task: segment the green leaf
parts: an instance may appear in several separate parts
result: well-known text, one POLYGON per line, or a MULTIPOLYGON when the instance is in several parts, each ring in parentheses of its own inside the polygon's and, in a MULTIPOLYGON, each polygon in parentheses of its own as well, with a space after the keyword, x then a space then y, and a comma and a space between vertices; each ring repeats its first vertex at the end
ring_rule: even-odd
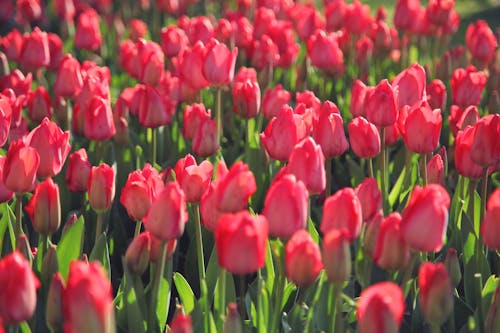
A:
POLYGON ((266 255, 265 268, 263 272, 263 278, 265 282, 265 287, 267 290, 269 294, 271 294, 273 290, 274 283, 275 277, 275 273, 271 248, 269 240, 267 243, 266 255))
POLYGON ((2 203, 1 206, 2 206, 1 210, 2 214, 2 216, 0 220, 0 256, 1 258, 3 247, 4 239, 6 232, 8 229, 10 222, 9 215, 8 211, 6 207, 9 204, 5 203, 2 203))
POLYGON ((493 300, 493 296, 500 282, 500 278, 497 277, 493 275, 491 276, 490 276, 482 290, 482 297, 483 313, 487 313, 490 306, 493 300))
POLYGON ((102 233, 94 246, 89 258, 89 261, 99 261, 107 271, 108 277, 110 277, 111 273, 109 253, 106 236, 106 233, 102 233))
POLYGON ((195 300, 194 294, 190 286, 184 277, 180 273, 176 272, 173 277, 174 283, 178 293, 180 297, 186 313, 189 313, 194 310, 195 300))
POLYGON ((22 333, 30 333, 32 332, 30 328, 30 327, 26 321, 24 321, 19 324, 19 328, 21 332, 22 333))
POLYGON ((211 254, 206 270, 207 297, 208 299, 209 304, 211 304, 215 293, 215 289, 219 273, 219 267, 217 259, 216 248, 214 247, 211 254))
POLYGON ((64 279, 67 279, 69 268, 71 261, 76 260, 81 257, 82 251, 83 241, 84 225, 84 221, 82 216, 80 216, 75 224, 71 226, 67 232, 63 236, 57 247, 56 251, 59 264, 59 271, 64 279))
POLYGON ((389 195, 388 199, 390 207, 393 207, 396 203, 396 201, 400 196, 404 182, 406 175, 407 172, 405 168, 404 168, 400 174, 389 195))
POLYGON ((125 291, 123 296, 124 301, 124 305, 127 317, 127 326, 129 332, 146 332, 145 322, 144 317, 145 313, 142 312, 139 303, 139 299, 134 287, 133 278, 126 267, 126 265, 123 265, 125 273, 125 291))

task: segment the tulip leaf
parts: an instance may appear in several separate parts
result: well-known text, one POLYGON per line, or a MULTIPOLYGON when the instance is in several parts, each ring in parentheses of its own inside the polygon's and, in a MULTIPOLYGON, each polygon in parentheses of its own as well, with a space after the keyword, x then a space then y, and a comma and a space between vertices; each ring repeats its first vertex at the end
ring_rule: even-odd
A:
POLYGON ((19 324, 19 328, 21 333, 30 333, 32 332, 30 328, 30 327, 26 321, 24 321, 19 324))
POLYGON ((274 285, 275 275, 273 259, 271 249, 270 243, 268 240, 266 250, 265 271, 264 269, 263 274, 264 281, 266 281, 265 286, 267 289, 268 293, 272 293, 274 285))
POLYGON ((394 207, 395 203, 396 205, 396 200, 399 198, 402 191, 402 189, 407 172, 406 168, 403 168, 396 182, 390 192, 388 199, 390 207, 394 207))
POLYGON ((493 296, 500 282, 500 278, 497 277, 493 275, 488 278, 488 279, 482 291, 482 299, 483 313, 487 313, 488 310, 493 300, 493 296))
MULTIPOLYGON (((7 230, 8 230, 11 223, 7 206, 9 204, 5 203, 0 204, 2 205, 1 212, 2 210, 2 216, 0 220, 0 256, 1 258, 3 248, 4 240, 5 235, 7 230)), ((14 247, 14 244, 11 237, 11 246, 14 247)))
POLYGON ((211 304, 214 296, 216 283, 217 283, 217 279, 219 274, 219 266, 218 264, 216 250, 214 246, 206 269, 206 281, 208 293, 207 298, 207 299, 210 305, 211 304))
POLYGON ((99 261, 107 271, 108 276, 109 278, 111 273, 109 253, 105 231, 100 236, 93 248, 88 261, 99 261))
POLYGON ((136 292, 134 285, 134 280, 132 276, 128 271, 126 265, 123 265, 124 269, 125 279, 125 289, 123 298, 124 300, 124 306, 126 310, 126 314, 128 327, 128 332, 146 332, 144 316, 146 314, 141 311, 139 296, 136 292))
POLYGON ((56 253, 59 265, 59 271, 64 279, 67 279, 70 264, 73 260, 77 260, 81 256, 83 243, 84 223, 83 216, 80 216, 77 221, 73 224, 63 236, 57 247, 56 253))
POLYGON ((171 258, 165 264, 165 272, 160 281, 159 294, 157 306, 156 313, 160 327, 160 332, 165 331, 165 327, 166 325, 169 308, 171 293, 171 289, 172 279, 171 281, 173 265, 171 258))
POLYGON ((176 272, 173 277, 174 283, 177 291, 181 299, 184 309, 185 313, 190 313, 194 310, 195 300, 194 294, 190 286, 184 277, 180 273, 176 272))

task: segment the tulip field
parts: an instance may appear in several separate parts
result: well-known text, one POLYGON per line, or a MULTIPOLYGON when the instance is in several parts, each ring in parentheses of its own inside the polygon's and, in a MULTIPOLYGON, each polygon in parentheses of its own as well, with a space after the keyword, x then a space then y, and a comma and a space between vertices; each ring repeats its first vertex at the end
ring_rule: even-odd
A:
POLYGON ((389 7, 374 5, 385 1, 335 0, 158 0, 122 1, 100 0, 0 0, 0 333, 58 332, 75 333, 153 332, 194 333, 500 333, 500 25, 498 1, 402 0, 387 2, 389 7), (466 6, 485 9, 482 15, 467 15, 466 6))

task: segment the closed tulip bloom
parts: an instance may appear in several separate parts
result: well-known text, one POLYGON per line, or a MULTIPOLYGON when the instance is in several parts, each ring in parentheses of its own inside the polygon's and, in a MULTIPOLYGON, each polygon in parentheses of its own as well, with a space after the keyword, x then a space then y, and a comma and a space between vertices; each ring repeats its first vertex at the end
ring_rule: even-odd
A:
POLYGON ((50 62, 48 66, 48 69, 53 72, 57 71, 62 60, 64 56, 63 51, 63 43, 61 39, 58 34, 52 33, 48 33, 48 40, 50 56, 50 62))
POLYGON ((291 94, 287 90, 283 88, 281 84, 277 84, 273 89, 267 89, 264 95, 262 103, 262 113, 265 118, 270 119, 278 115, 282 107, 290 102, 291 98, 291 94))
POLYGON ((307 288, 313 284, 323 267, 320 249, 306 230, 297 230, 285 245, 285 263, 286 275, 288 279, 301 288, 307 288))
POLYGON ((10 104, 10 99, 6 96, 0 93, 0 147, 4 145, 8 138, 12 120, 13 112, 12 108, 10 104))
POLYGON ((328 278, 328 281, 333 284, 340 285, 351 275, 351 257, 347 232, 345 229, 334 229, 327 231, 323 237, 322 248, 322 259, 324 268, 328 278))
POLYGON ((13 198, 14 194, 14 192, 13 192, 6 187, 3 180, 4 164, 5 164, 6 158, 5 156, 0 156, 0 203, 9 201, 13 198))
POLYGON ((471 157, 471 150, 472 144, 474 137, 474 127, 469 126, 462 131, 459 131, 455 140, 455 152, 454 156, 455 160, 455 166, 458 173, 463 176, 470 178, 481 178, 483 172, 483 168, 479 165, 474 162, 471 157))
POLYGON ((217 138, 216 124, 215 120, 206 118, 202 119, 193 137, 192 145, 193 153, 197 156, 205 158, 213 155, 220 147, 217 138))
POLYGON ((77 96, 81 90, 83 86, 83 80, 81 71, 81 67, 79 61, 71 56, 71 54, 67 54, 63 59, 58 69, 56 78, 54 86, 55 95, 67 98, 73 98, 77 96))
POLYGON ((179 66, 179 71, 181 79, 186 83, 192 88, 196 90, 202 89, 210 85, 210 84, 205 78, 202 71, 204 64, 204 59, 206 51, 205 45, 201 41, 197 41, 191 49, 186 49, 180 57, 179 66))
POLYGON ((479 120, 479 113, 477 107, 473 105, 470 106, 465 109, 463 109, 456 105, 452 105, 450 109, 450 113, 448 117, 449 122, 449 126, 454 137, 456 137, 459 130, 464 130, 468 126, 474 126, 479 120))
POLYGON ((37 299, 37 294, 36 290, 40 287, 40 283, 33 271, 30 264, 19 251, 13 251, 0 260, 0 283, 3 289, 0 298, 0 316, 5 324, 18 324, 31 318, 35 311, 37 299))
POLYGON ((494 166, 500 162, 500 143, 499 139, 500 133, 500 115, 496 114, 488 115, 480 119, 474 126, 474 131, 471 149, 471 157, 474 162, 483 167, 494 166))
POLYGON ((498 44, 497 39, 486 21, 482 20, 479 20, 474 23, 471 23, 467 28, 465 38, 466 45, 473 58, 478 60, 484 65, 490 63, 495 57, 495 52, 497 48, 498 44))
POLYGON ((386 127, 395 123, 398 115, 398 109, 396 95, 393 89, 387 80, 384 79, 373 89, 366 95, 365 107, 368 121, 380 127, 386 127))
POLYGON ((233 83, 232 91, 233 99, 233 112, 237 114, 243 118, 248 119, 253 118, 257 116, 260 110, 260 106, 261 98, 260 89, 259 85, 257 81, 249 80, 245 80, 247 81, 233 83))
POLYGON ((48 292, 47 298, 46 313, 46 320, 49 327, 51 329, 54 331, 61 331, 63 322, 62 309, 62 295, 64 291, 65 285, 64 280, 59 272, 52 275, 50 286, 48 292))
POLYGON ((308 56, 310 59, 312 65, 324 71, 330 75, 341 75, 345 70, 343 59, 343 54, 340 48, 335 34, 328 34, 324 31, 319 29, 307 40, 307 46, 308 56))
POLYGON ((153 201, 148 213, 143 220, 146 228, 153 236, 162 240, 167 241, 178 238, 183 235, 185 224, 188 219, 188 214, 186 208, 186 202, 184 193, 177 182, 169 182, 163 189, 157 198, 153 201))
POLYGON ((427 100, 432 109, 438 109, 445 110, 446 103, 447 97, 446 87, 442 81, 438 79, 434 79, 426 86, 426 90, 427 100))
POLYGON ((308 205, 309 196, 306 188, 303 182, 297 180, 295 176, 291 175, 285 175, 272 183, 267 192, 262 213, 267 219, 269 223, 269 235, 276 237, 287 238, 291 237, 294 232, 300 229, 304 229, 307 225, 308 205))
POLYGON ((171 120, 171 116, 168 111, 164 104, 162 97, 157 89, 147 83, 144 90, 141 95, 140 101, 139 112, 139 122, 143 127, 150 128, 155 128, 160 126, 167 125, 171 120))
POLYGON ((164 61, 164 55, 161 48, 158 44, 153 42, 149 42, 151 50, 146 50, 141 53, 142 49, 139 49, 139 55, 142 62, 141 66, 140 81, 144 83, 149 85, 156 86, 160 83, 163 77, 165 64, 164 61))
POLYGON ((46 67, 50 64, 50 53, 49 48, 48 37, 47 33, 42 31, 37 27, 28 35, 25 35, 24 40, 23 47, 21 52, 19 61, 22 66, 28 70, 35 70, 39 68, 46 67))
POLYGON ((75 37, 75 47, 79 49, 84 49, 92 51, 96 51, 100 46, 102 41, 102 37, 100 32, 99 23, 99 16, 95 10, 91 8, 88 8, 78 16, 75 37))
POLYGON ((28 95, 31 89, 32 81, 32 72, 29 73, 25 76, 20 70, 16 68, 16 69, 12 70, 9 75, 5 75, 0 78, 0 89, 4 89, 3 94, 6 95, 5 89, 11 88, 14 93, 14 96, 28 95))
POLYGON ((342 117, 338 111, 337 107, 332 103, 327 100, 321 109, 319 117, 313 128, 313 137, 317 143, 321 146, 323 153, 327 159, 342 155, 348 148, 348 143, 345 135, 342 117), (325 106, 329 104, 332 106, 325 106))
POLYGON ((219 42, 215 39, 211 39, 207 46, 202 69, 204 75, 207 81, 214 85, 220 86, 227 85, 233 81, 235 65, 238 52, 238 48, 234 48, 232 51, 224 44, 219 42))
POLYGON ((417 63, 415 63, 403 71, 393 80, 392 85, 397 91, 398 109, 401 109, 404 105, 412 106, 418 102, 426 99, 426 74, 424 68, 417 63))
POLYGON ((84 115, 84 134, 89 140, 104 141, 109 139, 116 134, 116 129, 114 123, 112 111, 109 100, 107 100, 99 96, 94 96, 91 101, 89 106, 84 115))
POLYGON ((437 154, 435 154, 428 162, 426 167, 427 169, 427 183, 429 184, 436 183, 434 184, 439 184, 444 186, 444 164, 441 155, 437 154))
POLYGON ((170 26, 162 28, 160 33, 161 43, 162 48, 164 53, 166 57, 172 57, 176 56, 188 46, 189 42, 188 38, 184 31, 180 28, 174 25, 170 25, 170 26))
POLYGON ((361 204, 355 192, 352 188, 344 188, 326 199, 323 208, 323 217, 321 222, 320 229, 324 234, 331 230, 345 230, 348 242, 352 241, 358 237, 361 231, 362 223, 362 211, 361 204))
POLYGON ((261 140, 267 152, 271 158, 282 161, 287 161, 289 158, 296 144, 306 137, 307 135, 306 127, 302 117, 300 115, 294 114, 293 110, 288 105, 284 105, 276 118, 275 116, 268 124, 264 132, 260 134, 261 140))
POLYGON ((366 222, 366 229, 363 240, 363 249, 365 253, 373 259, 373 255, 374 255, 377 244, 378 236, 380 229, 380 225, 384 219, 383 210, 379 210, 372 219, 366 222))
POLYGON ((182 313, 177 313, 172 320, 170 324, 170 328, 169 333, 192 333, 194 332, 192 323, 192 319, 190 314, 186 314, 181 312, 182 313))
POLYGON ((217 253, 218 261, 221 267, 234 274, 245 274, 254 273, 265 265, 266 244, 268 237, 268 223, 266 218, 261 215, 253 216, 246 210, 233 214, 225 214, 220 217, 215 229, 215 242, 217 253))
POLYGON ((92 167, 88 182, 88 197, 91 208, 98 213, 104 212, 110 209, 115 195, 115 171, 108 165, 104 163, 96 167, 92 167))
POLYGON ((210 161, 206 160, 197 165, 196 160, 189 153, 187 156, 178 160, 174 169, 176 175, 176 179, 179 183, 186 196, 186 201, 190 203, 195 203, 200 201, 201 197, 208 187, 209 186, 213 171, 213 166, 210 161))
POLYGON ((441 185, 435 184, 431 184, 424 187, 415 186, 409 200, 408 204, 402 213, 401 230, 406 241, 412 249, 427 252, 434 252, 439 251, 442 247, 446 232, 448 221, 450 198, 448 193, 441 185))
POLYGON ((479 105, 481 101, 484 88, 487 82, 487 77, 485 73, 481 71, 476 71, 476 67, 469 65, 466 69, 463 68, 459 68, 454 71, 450 80, 453 104, 457 105, 464 109, 471 105, 479 105))
POLYGON ((386 217, 382 222, 379 230, 378 237, 373 257, 374 262, 380 267, 386 270, 395 270, 406 267, 410 258, 410 253, 408 245, 406 243, 400 230, 401 217, 399 213, 395 212, 386 217))
POLYGON ((44 86, 39 86, 32 92, 28 96, 28 115, 31 120, 36 123, 39 123, 46 117, 50 119, 52 116, 52 109, 50 96, 44 86))
POLYGON ((407 106, 402 109, 398 124, 402 137, 408 149, 413 152, 421 154, 427 154, 433 152, 438 146, 442 122, 441 110, 438 109, 432 110, 426 101, 422 101, 409 108, 407 106))
POLYGON ((262 35, 259 39, 255 39, 252 46, 251 53, 251 62, 254 67, 259 70, 274 68, 277 64, 279 60, 279 50, 277 46, 274 42, 270 37, 266 35, 262 35))
POLYGON ((363 158, 372 158, 376 156, 380 153, 381 145, 380 140, 380 136, 378 130, 375 125, 369 122, 363 117, 357 117, 352 120, 348 125, 348 131, 349 135, 350 145, 353 151, 358 157, 363 158))
POLYGON ((70 191, 77 192, 83 192, 87 191, 88 187, 88 181, 90 173, 91 167, 86 151, 83 147, 70 155, 65 178, 67 187, 70 191))
POLYGON ((294 175, 305 184, 310 194, 318 194, 325 190, 326 184, 325 159, 320 147, 311 137, 307 137, 296 145, 291 153, 287 167, 288 172, 294 175))
POLYGON ((186 139, 191 140, 194 138, 196 132, 204 120, 210 120, 211 116, 211 110, 205 108, 204 104, 200 103, 196 103, 194 104, 185 106, 183 112, 184 125, 183 134, 186 139))
POLYGON ((358 323, 358 329, 360 333, 398 333, 401 325, 405 308, 405 303, 403 293, 400 287, 396 284, 392 282, 379 282, 365 289, 361 294, 359 298, 356 312, 356 316, 358 323))
POLYGON ((431 325, 440 325, 445 322, 452 311, 453 307, 453 291, 449 274, 444 265, 441 263, 434 264, 430 262, 426 262, 419 267, 418 282, 420 290, 419 299, 421 307, 423 311, 424 317, 431 325))
POLYGON ((14 27, 9 33, 4 36, 2 40, 3 48, 8 60, 12 61, 19 62, 20 55, 24 44, 24 39, 21 33, 14 27))
POLYGON ((3 181, 6 188, 16 193, 22 193, 31 192, 34 187, 38 168, 40 164, 40 159, 39 154, 36 149, 29 146, 26 142, 21 139, 13 142, 10 144, 6 159, 4 163, 3 174, 3 181))
POLYGON ((64 324, 64 330, 69 332, 80 333, 89 332, 112 333, 116 331, 112 290, 112 286, 102 265, 98 262, 87 263, 82 261, 74 261, 70 264, 66 287, 63 293, 63 303, 62 301, 64 324))
POLYGON ((357 117, 361 116, 366 117, 366 107, 365 109, 366 102, 366 98, 367 92, 374 88, 368 87, 360 80, 356 80, 352 86, 351 91, 350 111, 353 117, 357 117))
POLYGON ((133 239, 126 251, 125 256, 125 263, 128 269, 131 273, 139 276, 143 274, 149 265, 150 260, 151 244, 151 237, 149 232, 143 232, 133 239))
POLYGON ((411 31, 415 23, 415 18, 417 17, 420 6, 420 0, 398 0, 396 6, 394 16, 394 26, 399 30, 411 31))
POLYGON ((256 192, 256 185, 255 178, 248 165, 240 161, 232 166, 227 174, 224 178, 222 178, 217 186, 216 193, 216 207, 222 212, 234 213, 246 209, 249 198, 256 192))
POLYGON ((70 133, 67 131, 63 132, 55 122, 51 122, 48 118, 44 118, 41 124, 30 132, 26 139, 31 147, 35 148, 38 152, 40 157, 40 164, 36 175, 41 178, 51 177, 57 175, 61 170, 63 166, 71 148, 69 143, 70 133))
POLYGON ((143 172, 143 170, 137 170, 129 174, 127 181, 122 189, 120 199, 121 204, 125 207, 128 215, 135 221, 141 221, 143 217, 147 214, 153 200, 152 190, 148 184, 146 176, 143 172))
POLYGON ((368 177, 363 180, 355 189, 355 193, 358 198, 361 205, 362 215, 363 221, 366 222, 370 221, 382 208, 382 195, 377 183, 376 179, 368 177))
POLYGON ((26 206, 25 209, 32 222, 35 231, 43 235, 49 235, 54 233, 59 228, 61 221, 61 208, 59 190, 59 186, 50 178, 48 178, 41 182, 36 186, 34 194, 26 206))
POLYGON ((500 250, 500 233, 498 228, 500 220, 500 189, 496 189, 490 196, 487 203, 487 207, 481 226, 481 233, 483 242, 487 247, 491 249, 500 250))

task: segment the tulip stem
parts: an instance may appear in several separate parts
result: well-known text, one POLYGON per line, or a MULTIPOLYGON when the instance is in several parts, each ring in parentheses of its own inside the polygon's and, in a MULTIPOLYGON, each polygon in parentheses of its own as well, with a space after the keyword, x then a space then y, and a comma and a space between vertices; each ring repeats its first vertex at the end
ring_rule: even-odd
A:
POLYGON ((480 333, 484 333, 485 331, 485 325, 484 327, 485 320, 483 311, 482 296, 483 284, 482 280, 482 276, 480 273, 473 274, 476 281, 477 302, 477 305, 476 303, 478 315, 479 331, 480 333))
POLYGON ((418 259, 418 255, 416 253, 412 253, 410 261, 404 273, 403 277, 401 281, 401 285, 400 286, 403 292, 405 297, 407 296, 409 289, 407 288, 407 284, 410 279, 411 279, 413 271, 418 259))
MULTIPOLYGON (((261 298, 262 290, 262 276, 261 269, 259 269, 257 273, 258 284, 257 295, 257 332, 260 333, 262 332, 261 327, 263 326, 262 301, 262 296, 261 298)), ((242 314, 242 316, 242 321, 244 318, 242 314)))
POLYGON ((219 318, 219 322, 218 331, 220 331, 223 326, 225 314, 226 306, 226 277, 227 273, 225 269, 221 267, 220 269, 218 285, 219 291, 219 312, 220 310, 219 318))
POLYGON ((250 119, 246 119, 245 122, 246 131, 245 150, 245 157, 246 163, 250 163, 250 144, 253 133, 251 130, 250 123, 251 120, 250 119))
POLYGON ((199 204, 193 204, 195 220, 195 234, 197 254, 198 264, 198 272, 200 284, 200 298, 203 304, 202 305, 205 312, 204 315, 204 331, 207 332, 210 330, 210 320, 209 315, 210 309, 207 300, 207 288, 205 278, 204 256, 202 235, 201 228, 201 222, 200 217, 199 204))
POLYGON ((161 253, 159 262, 156 264, 155 269, 154 275, 153 286, 151 297, 151 307, 150 307, 148 331, 153 332, 158 331, 157 312, 157 307, 159 295, 160 285, 164 270, 165 266, 167 247, 167 241, 162 240, 161 247, 161 253))
POLYGON ((103 215, 102 213, 98 213, 97 215, 97 219, 95 237, 95 241, 94 246, 96 245, 102 232, 103 220, 103 215))
POLYGON ((382 126, 380 134, 381 142, 381 185, 382 189, 381 190, 383 198, 383 207, 384 215, 388 213, 387 200, 387 160, 386 153, 387 155, 385 140, 385 134, 386 130, 384 126, 383 128, 382 126))
POLYGON ((304 331, 307 333, 311 333, 314 332, 314 325, 312 325, 312 320, 314 313, 314 308, 317 302, 319 301, 323 285, 325 278, 325 274, 323 270, 320 274, 317 286, 315 290, 314 296, 312 301, 309 307, 310 309, 308 312, 304 331))
POLYGON ((16 216, 16 241, 19 237, 19 236, 23 234, 22 223, 22 198, 22 194, 16 194, 15 214, 16 216))
POLYGON ((156 164, 157 160, 157 133, 156 128, 152 128, 154 129, 151 129, 152 141, 152 163, 153 167, 156 164))
POLYGON ((468 201, 467 212, 471 221, 474 221, 474 225, 475 225, 474 216, 474 209, 475 191, 478 183, 476 179, 469 179, 469 194, 468 201))
POLYGON ((331 194, 332 192, 331 188, 332 180, 332 174, 331 176, 332 170, 332 159, 330 158, 326 158, 325 162, 326 176, 326 196, 324 197, 328 198, 331 194))
POLYGON ((340 296, 341 288, 332 283, 330 286, 330 301, 329 303, 331 307, 331 316, 330 314, 331 320, 331 325, 330 332, 339 332, 343 331, 341 329, 337 330, 337 326, 340 321, 336 319, 339 315, 340 306, 339 301, 341 300, 339 296, 340 296))
POLYGON ((480 219, 482 222, 486 209, 487 198, 488 192, 488 169, 487 167, 483 169, 482 185, 481 204, 481 211, 480 215, 481 219, 480 219))
POLYGON ((135 231, 134 234, 134 238, 135 238, 141 233, 141 229, 142 223, 141 221, 136 221, 135 231))
POLYGON ((426 186, 427 184, 427 154, 423 154, 421 155, 422 161, 421 169, 422 173, 422 178, 423 186, 426 186))
POLYGON ((279 284, 275 285, 274 300, 275 301, 274 306, 273 317, 271 323, 270 332, 279 332, 279 322, 281 318, 281 306, 286 277, 284 269, 284 245, 280 249, 279 257, 278 278, 278 283, 279 284))
POLYGON ((368 175, 371 179, 372 178, 374 177, 373 162, 372 158, 370 158, 367 160, 368 164, 368 175))
POLYGON ((221 147, 222 127, 222 98, 222 88, 217 86, 216 91, 216 130, 217 142, 221 147))

